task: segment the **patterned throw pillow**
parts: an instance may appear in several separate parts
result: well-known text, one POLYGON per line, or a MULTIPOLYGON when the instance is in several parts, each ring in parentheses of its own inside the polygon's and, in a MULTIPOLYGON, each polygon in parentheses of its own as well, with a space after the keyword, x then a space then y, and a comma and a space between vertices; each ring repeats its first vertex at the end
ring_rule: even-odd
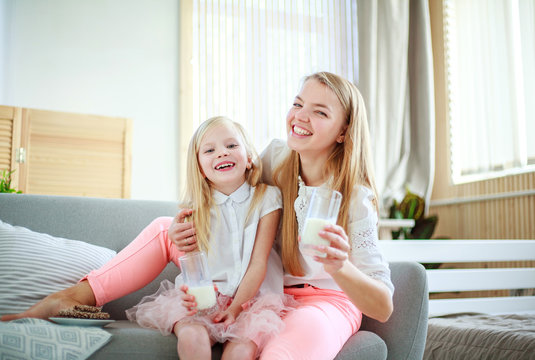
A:
POLYGON ((79 241, 55 237, 46 234, 34 232, 25 228, 8 224, 0 221, 0 315, 20 312, 28 308, 46 296, 52 293, 68 287, 76 283, 89 272, 100 267, 115 256, 116 252, 106 248, 79 241))
POLYGON ((0 359, 37 359, 50 360, 67 359, 71 360, 86 359, 97 350, 108 342, 112 335, 106 331, 97 327, 86 327, 59 325, 40 319, 25 318, 8 322, 0 322, 0 359))

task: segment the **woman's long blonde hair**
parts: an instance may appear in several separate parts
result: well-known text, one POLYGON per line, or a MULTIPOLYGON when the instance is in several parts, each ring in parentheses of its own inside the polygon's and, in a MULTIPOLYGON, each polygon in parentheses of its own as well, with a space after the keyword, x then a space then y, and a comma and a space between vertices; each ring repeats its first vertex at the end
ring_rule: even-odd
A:
POLYGON ((204 135, 211 129, 217 126, 222 125, 234 128, 240 135, 246 148, 248 158, 251 159, 251 168, 246 170, 245 175, 245 179, 251 186, 256 188, 249 210, 247 218, 259 202, 265 192, 266 186, 260 183, 262 168, 262 164, 254 147, 251 143, 244 128, 238 123, 224 116, 218 116, 210 118, 202 123, 195 132, 189 144, 187 159, 187 179, 185 195, 181 206, 193 209, 193 213, 190 218, 194 223, 196 230, 196 238, 199 249, 209 252, 210 216, 210 210, 214 204, 213 200, 212 191, 209 180, 204 177, 198 160, 199 148, 204 135))
MULTIPOLYGON (((344 194, 337 223, 349 234, 348 224, 350 207, 350 201, 353 189, 356 184, 365 185, 373 191, 377 199, 373 166, 370 144, 370 138, 365 105, 362 97, 356 86, 349 81, 337 75, 326 72, 318 72, 304 78, 302 85, 311 80, 316 80, 333 91, 339 100, 345 112, 347 128, 343 143, 337 143, 327 162, 325 169, 325 178, 332 176, 333 182, 330 186, 344 194)), ((304 272, 299 260, 298 237, 298 229, 294 204, 298 194, 298 179, 300 167, 299 154, 293 149, 288 156, 275 170, 273 174, 273 181, 281 190, 283 202, 282 229, 282 245, 281 252, 283 264, 287 272, 295 276, 303 276, 304 272)), ((376 199, 375 203, 376 207, 378 203, 376 199)))

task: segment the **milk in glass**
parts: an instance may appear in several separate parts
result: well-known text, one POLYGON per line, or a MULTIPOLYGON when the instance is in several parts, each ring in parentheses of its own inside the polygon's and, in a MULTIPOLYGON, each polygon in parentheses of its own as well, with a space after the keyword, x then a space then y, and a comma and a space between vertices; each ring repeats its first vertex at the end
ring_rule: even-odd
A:
POLYGON ((208 286, 189 287, 187 293, 194 296, 197 304, 197 309, 200 310, 208 309, 212 307, 216 304, 216 295, 215 290, 213 285, 206 285, 208 286))
POLYGON ((341 202, 342 195, 337 191, 322 187, 313 190, 308 207, 304 225, 301 235, 300 249, 303 254, 311 256, 317 256, 324 257, 325 254, 314 249, 314 246, 318 245, 329 246, 329 241, 320 237, 319 232, 323 230, 326 225, 336 223, 341 202))

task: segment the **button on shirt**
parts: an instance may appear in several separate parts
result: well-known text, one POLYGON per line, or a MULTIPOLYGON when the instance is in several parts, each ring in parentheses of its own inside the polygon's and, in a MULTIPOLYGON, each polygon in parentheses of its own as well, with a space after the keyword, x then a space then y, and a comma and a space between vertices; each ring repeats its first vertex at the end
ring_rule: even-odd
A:
MULTIPOLYGON (((246 182, 229 196, 213 189, 214 206, 211 210, 211 219, 209 240, 210 246, 207 254, 207 258, 210 274, 220 293, 233 297, 246 271, 250 261, 255 240, 257 227, 261 218, 271 212, 281 208, 282 204, 280 192, 276 187, 268 186, 262 200, 258 204, 245 225, 246 219, 255 189, 246 182)), ((177 287, 180 282, 180 275, 177 279, 177 287)))

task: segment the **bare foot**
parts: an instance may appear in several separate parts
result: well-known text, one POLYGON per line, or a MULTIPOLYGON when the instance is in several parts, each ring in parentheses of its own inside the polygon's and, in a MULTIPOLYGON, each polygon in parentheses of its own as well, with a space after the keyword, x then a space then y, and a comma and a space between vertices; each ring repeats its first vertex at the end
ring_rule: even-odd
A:
POLYGON ((69 308, 75 305, 95 305, 95 300, 93 292, 87 281, 83 281, 71 287, 48 296, 43 299, 25 311, 20 313, 5 315, 0 318, 1 321, 8 321, 23 318, 35 318, 48 319, 48 318, 56 315, 60 310, 69 308))
POLYGON ((8 321, 23 318, 37 318, 48 319, 49 317, 57 315, 58 312, 63 309, 69 308, 75 305, 79 305, 80 303, 74 300, 69 298, 65 298, 57 293, 48 296, 31 307, 25 311, 20 313, 15 314, 11 314, 5 315, 1 317, 1 321, 8 321))

